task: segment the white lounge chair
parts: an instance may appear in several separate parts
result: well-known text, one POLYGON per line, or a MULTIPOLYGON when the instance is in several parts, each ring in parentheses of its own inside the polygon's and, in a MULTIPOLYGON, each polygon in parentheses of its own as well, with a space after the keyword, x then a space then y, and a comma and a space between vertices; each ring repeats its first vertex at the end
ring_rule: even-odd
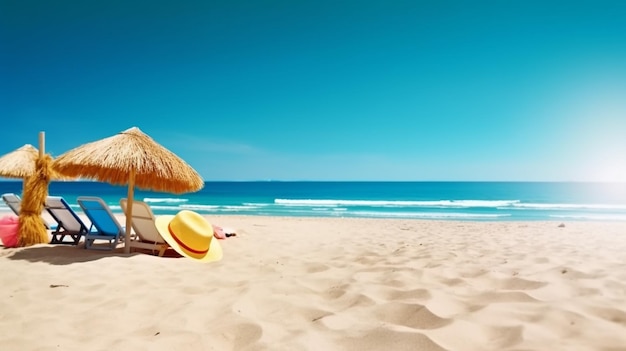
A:
POLYGON ((89 230, 85 224, 64 199, 64 198, 56 196, 48 196, 46 200, 45 208, 48 212, 57 223, 56 229, 51 232, 52 238, 50 244, 68 244, 77 245, 81 239, 82 236, 86 235, 89 230), (72 239, 71 243, 64 240, 68 236, 72 239))
MULTIPOLYGON (((129 240, 126 244, 130 245, 131 249, 136 248, 150 250, 153 254, 157 253, 159 256, 163 256, 165 252, 170 246, 165 241, 159 233, 155 225, 155 217, 149 205, 142 201, 135 201, 133 203, 131 219, 132 228, 136 234, 136 238, 129 240)), ((124 213, 127 214, 127 199, 123 198, 119 202, 124 213)))
MULTIPOLYGON (((7 193, 2 195, 2 199, 6 204, 15 214, 19 216, 20 211, 21 207, 21 199, 17 194, 13 193, 7 193)), ((43 217, 43 212, 42 214, 42 220, 47 229, 52 229, 52 230, 56 229, 55 227, 50 225, 43 217)), ((44 210, 42 211, 45 211, 45 207, 44 210)))

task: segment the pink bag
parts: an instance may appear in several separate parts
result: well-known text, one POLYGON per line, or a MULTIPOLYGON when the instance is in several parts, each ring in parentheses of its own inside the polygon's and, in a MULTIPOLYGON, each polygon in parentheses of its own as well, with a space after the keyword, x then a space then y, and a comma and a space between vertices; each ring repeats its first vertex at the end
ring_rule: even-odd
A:
POLYGON ((19 217, 12 215, 8 215, 0 218, 0 238, 2 242, 5 247, 17 247, 18 239, 19 217))
POLYGON ((226 239, 226 236, 223 230, 220 226, 214 225, 213 224, 214 233, 214 237, 218 239, 226 239))
POLYGON ((214 233, 214 237, 221 240, 225 239, 229 237, 236 236, 236 234, 234 230, 230 228, 226 228, 215 225, 213 225, 214 233))

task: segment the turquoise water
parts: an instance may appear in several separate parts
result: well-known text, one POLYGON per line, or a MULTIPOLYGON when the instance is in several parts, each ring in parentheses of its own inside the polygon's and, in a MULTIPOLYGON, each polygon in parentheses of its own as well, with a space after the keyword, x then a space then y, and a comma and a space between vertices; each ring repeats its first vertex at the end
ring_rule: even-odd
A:
MULTIPOLYGON (((554 183, 532 182, 279 182, 207 182, 200 192, 177 195, 135 189, 135 198, 148 202, 156 214, 173 214, 182 209, 188 209, 204 214, 237 215, 345 217, 394 218, 497 221, 508 220, 607 220, 626 221, 626 183, 554 183)), ((120 212, 119 199, 126 196, 127 188, 96 182, 51 182, 49 189, 50 195, 62 196, 80 212, 75 200, 79 196, 97 196, 103 198, 115 212, 120 212)), ((21 193, 22 183, 13 181, 0 182, 0 193, 21 193)), ((0 209, 8 209, 1 202, 0 209)))

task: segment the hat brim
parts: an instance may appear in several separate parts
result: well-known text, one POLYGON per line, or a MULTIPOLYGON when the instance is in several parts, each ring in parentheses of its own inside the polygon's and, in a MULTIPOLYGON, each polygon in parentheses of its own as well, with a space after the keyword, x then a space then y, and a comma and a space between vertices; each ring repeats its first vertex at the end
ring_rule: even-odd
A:
POLYGON ((211 242, 208 253, 201 258, 188 255, 180 246, 172 236, 168 228, 169 222, 176 216, 172 215, 164 215, 156 217, 155 221, 155 225, 160 234, 170 247, 183 256, 194 260, 207 263, 221 260, 223 256, 223 252, 221 246, 218 241, 213 239, 213 233, 211 233, 211 242))

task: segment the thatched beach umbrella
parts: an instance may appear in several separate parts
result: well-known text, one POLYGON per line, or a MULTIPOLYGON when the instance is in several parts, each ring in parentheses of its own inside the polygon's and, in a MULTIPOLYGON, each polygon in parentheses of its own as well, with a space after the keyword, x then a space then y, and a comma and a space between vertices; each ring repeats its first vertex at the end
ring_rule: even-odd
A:
MULTIPOLYGON (((15 150, 0 157, 0 177, 23 179, 24 184, 27 178, 35 173, 36 169, 36 161, 40 158, 38 149, 30 144, 25 144, 25 145, 15 150)), ((58 180, 69 179, 69 177, 64 177, 52 171, 51 179, 58 180)))
POLYGON ((28 246, 40 243, 48 243, 47 229, 40 216, 43 209, 43 202, 47 196, 47 192, 49 180, 49 173, 50 157, 42 153, 42 157, 40 160, 40 153, 36 148, 29 144, 25 145, 8 154, 0 157, 0 176, 12 178, 19 178, 23 179, 23 199, 20 207, 18 241, 18 246, 28 246))
POLYGON ((23 196, 19 216, 19 225, 18 240, 19 246, 28 246, 41 243, 47 243, 48 239, 47 230, 41 216, 45 200, 48 194, 48 186, 52 172, 51 167, 52 158, 44 153, 45 147, 45 140, 44 133, 40 131, 39 138, 39 151, 31 145, 27 144, 11 153, 0 158, 0 175, 5 177, 20 178, 24 178, 23 187, 23 196))
POLYGON ((35 173, 35 163, 39 156, 38 149, 29 144, 25 144, 25 145, 11 152, 0 157, 0 177, 23 179, 23 183, 25 183, 27 177, 35 173))
POLYGON ((133 195, 135 187, 142 189, 179 194, 197 191, 203 188, 204 182, 200 175, 187 163, 172 152, 159 144, 135 126, 113 136, 79 146, 57 157, 53 164, 53 169, 64 175, 92 179, 117 185, 128 185, 126 225, 125 254, 130 252, 130 247, 127 243, 130 237, 133 195))

